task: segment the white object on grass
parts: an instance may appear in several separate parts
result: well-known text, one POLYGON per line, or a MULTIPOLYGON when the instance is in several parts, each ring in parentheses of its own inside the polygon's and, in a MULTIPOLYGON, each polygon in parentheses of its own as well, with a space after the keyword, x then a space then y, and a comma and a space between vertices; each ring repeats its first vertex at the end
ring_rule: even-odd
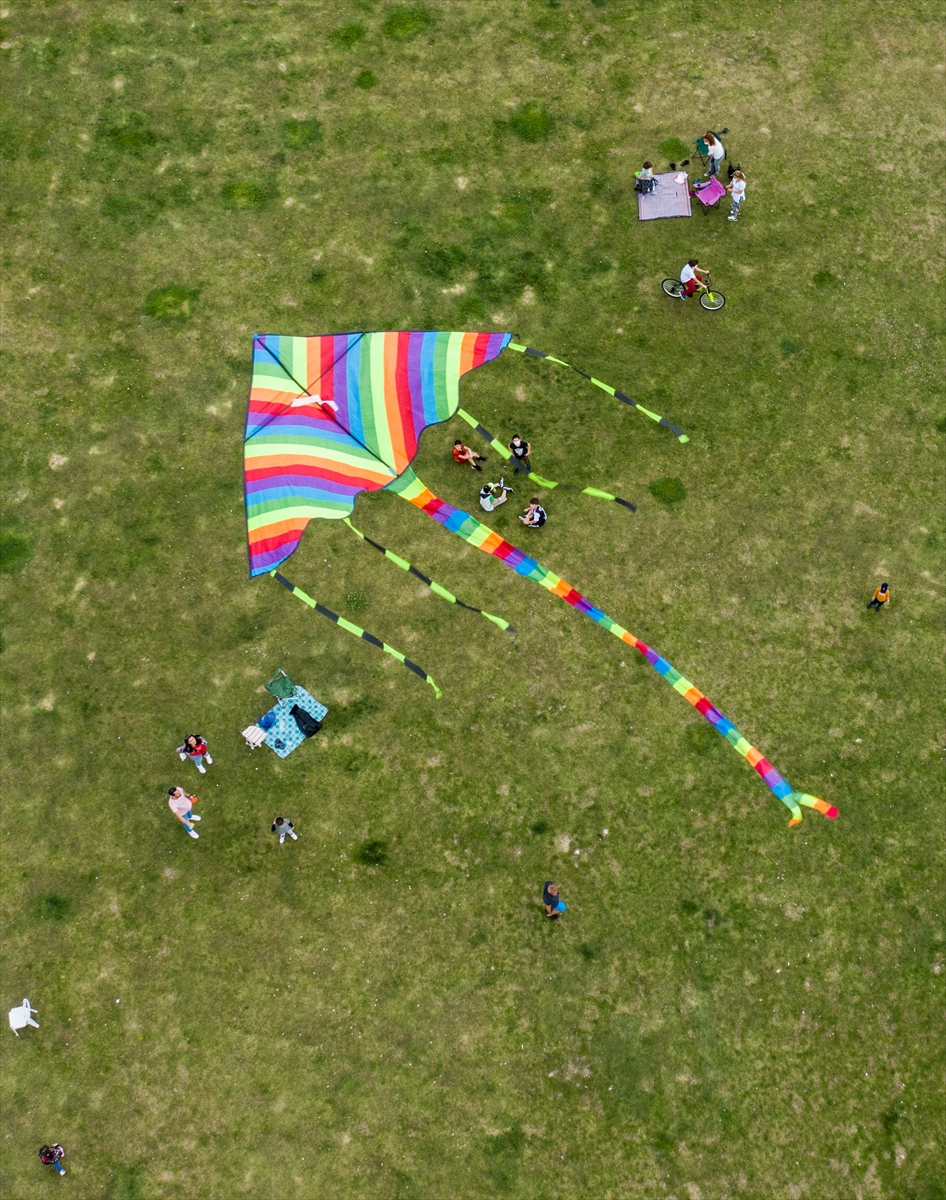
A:
POLYGON ((242 735, 245 739, 247 744, 251 748, 257 748, 265 742, 266 732, 258 724, 253 724, 242 731, 242 735))
POLYGON ((31 1018, 33 1014, 38 1015, 38 1011, 32 1009, 28 999, 24 999, 22 1005, 10 1009, 8 1015, 9 1023, 12 1030, 18 1037, 18 1030, 29 1026, 39 1028, 38 1023, 31 1018))

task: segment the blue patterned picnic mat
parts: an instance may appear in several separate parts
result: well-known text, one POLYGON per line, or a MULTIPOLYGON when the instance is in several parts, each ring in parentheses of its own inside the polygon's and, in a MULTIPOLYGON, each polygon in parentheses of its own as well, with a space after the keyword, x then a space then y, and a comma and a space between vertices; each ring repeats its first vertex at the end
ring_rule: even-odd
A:
POLYGON ((285 758, 306 739, 300 730, 291 712, 292 707, 297 704, 320 722, 324 720, 329 710, 314 698, 303 688, 296 685, 292 696, 280 701, 270 710, 276 721, 267 732, 265 742, 279 757, 285 758))

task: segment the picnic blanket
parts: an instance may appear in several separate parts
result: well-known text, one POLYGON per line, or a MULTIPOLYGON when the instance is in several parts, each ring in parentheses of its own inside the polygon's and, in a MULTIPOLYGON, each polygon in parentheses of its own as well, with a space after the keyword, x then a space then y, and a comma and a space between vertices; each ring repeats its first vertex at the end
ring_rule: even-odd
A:
POLYGON ((697 197, 703 205, 708 207, 718 202, 726 193, 726 189, 718 179, 714 177, 701 186, 695 184, 695 190, 697 197))
POLYGON ((638 194, 639 219, 643 221, 666 217, 691 217, 691 204, 688 192, 688 182, 677 183, 674 176, 679 172, 668 172, 655 175, 657 187, 648 194, 638 194))
POLYGON ((274 716, 274 722, 266 732, 265 742, 280 758, 285 758, 306 739, 299 728, 295 719, 291 714, 291 709, 297 704, 317 720, 323 721, 329 710, 314 698, 303 688, 296 685, 291 696, 281 700, 268 712, 274 716))

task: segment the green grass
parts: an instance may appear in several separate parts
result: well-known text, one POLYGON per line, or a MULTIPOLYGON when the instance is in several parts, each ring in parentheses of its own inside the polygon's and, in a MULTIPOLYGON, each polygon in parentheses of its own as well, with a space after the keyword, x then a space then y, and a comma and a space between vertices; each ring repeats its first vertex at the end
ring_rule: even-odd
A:
MULTIPOLYGON (((35 1155, 44 1140, 65 1144, 71 1194, 112 1199, 223 1197, 799 1200, 943 1197, 943 475, 942 64, 937 5, 920 4, 564 3, 230 5, 90 3, 10 6, 1 31, 4 469, 1 482, 4 1004, 30 997, 42 1028, 4 1041, 0 1194, 26 1200, 59 1186, 35 1155), (514 622, 516 638, 428 593, 337 523, 311 527, 285 572, 301 588, 422 664, 445 696, 246 569, 241 449, 252 334, 461 327, 505 330, 619 388, 690 434, 688 445, 560 366, 509 353, 462 382, 462 404, 499 437, 526 435, 539 473, 630 498, 637 513, 566 490, 540 493, 551 519, 529 543, 544 561, 690 677, 794 785, 840 806, 837 823, 809 814, 799 830, 746 764, 630 648, 389 494, 360 497, 354 523, 464 599, 514 622), (673 136, 685 142, 720 124, 749 181, 743 216, 637 223, 633 171, 673 136), (244 747, 239 731, 269 706, 262 687, 280 666, 331 708, 322 733, 286 760, 244 747), (696 255, 728 298, 718 314, 664 298, 659 281, 696 255), (201 840, 188 840, 165 806, 172 782, 198 791, 201 840), (173 751, 191 728, 208 735, 215 761, 204 778, 173 751), (554 877, 569 907, 557 924, 541 917, 541 886, 554 877), (269 826, 278 812, 294 820, 300 839, 280 847, 269 826), (880 581, 892 583, 890 611, 865 611, 880 581), (685 499, 652 495, 659 480, 678 480, 685 499)), ((478 478, 453 466, 448 446, 475 434, 459 419, 425 434, 415 469, 448 502, 474 506, 478 478)), ((488 522, 521 545, 521 489, 488 522)))

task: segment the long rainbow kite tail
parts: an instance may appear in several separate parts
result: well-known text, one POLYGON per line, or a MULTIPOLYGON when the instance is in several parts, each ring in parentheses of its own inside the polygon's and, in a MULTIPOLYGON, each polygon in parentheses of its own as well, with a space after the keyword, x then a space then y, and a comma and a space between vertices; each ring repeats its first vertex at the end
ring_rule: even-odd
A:
POLYGON ((574 371, 593 384, 617 399, 637 410, 654 421, 672 431, 681 443, 689 442, 689 437, 665 418, 648 410, 631 398, 570 364, 556 357, 526 346, 510 341, 507 348, 531 356, 550 361, 574 371))
POLYGON ((277 570, 273 570, 268 573, 279 583, 304 603, 348 632, 391 655, 409 670, 422 679, 432 687, 438 700, 442 698, 442 693, 433 678, 420 667, 394 648, 319 603, 289 581, 277 570))
POLYGON ((380 552, 390 561, 422 581, 434 594, 451 603, 482 616, 504 631, 515 634, 515 629, 507 620, 465 603, 437 582, 427 577, 406 560, 376 542, 355 527, 347 516, 343 521, 359 538, 380 552))
MULTIPOLYGON (((509 461, 512 457, 511 452, 480 423, 462 408, 458 410, 458 415, 474 428, 479 435, 502 457, 509 461)), ((594 487, 586 487, 581 490, 583 494, 615 502, 633 512, 637 511, 636 506, 631 502, 594 487)), ((572 485, 564 484, 543 477, 529 470, 527 477, 542 488, 553 489, 562 485, 567 489, 572 485)))
POLYGON ((409 468, 386 489, 401 496, 472 546, 497 558, 516 573, 534 581, 598 623, 619 639, 638 650, 647 660, 752 766, 770 789, 789 809, 792 815, 789 826, 802 822, 801 806, 811 808, 834 820, 839 811, 819 798, 795 791, 764 757, 708 699, 659 654, 615 622, 567 583, 464 511, 455 508, 436 497, 409 468))

